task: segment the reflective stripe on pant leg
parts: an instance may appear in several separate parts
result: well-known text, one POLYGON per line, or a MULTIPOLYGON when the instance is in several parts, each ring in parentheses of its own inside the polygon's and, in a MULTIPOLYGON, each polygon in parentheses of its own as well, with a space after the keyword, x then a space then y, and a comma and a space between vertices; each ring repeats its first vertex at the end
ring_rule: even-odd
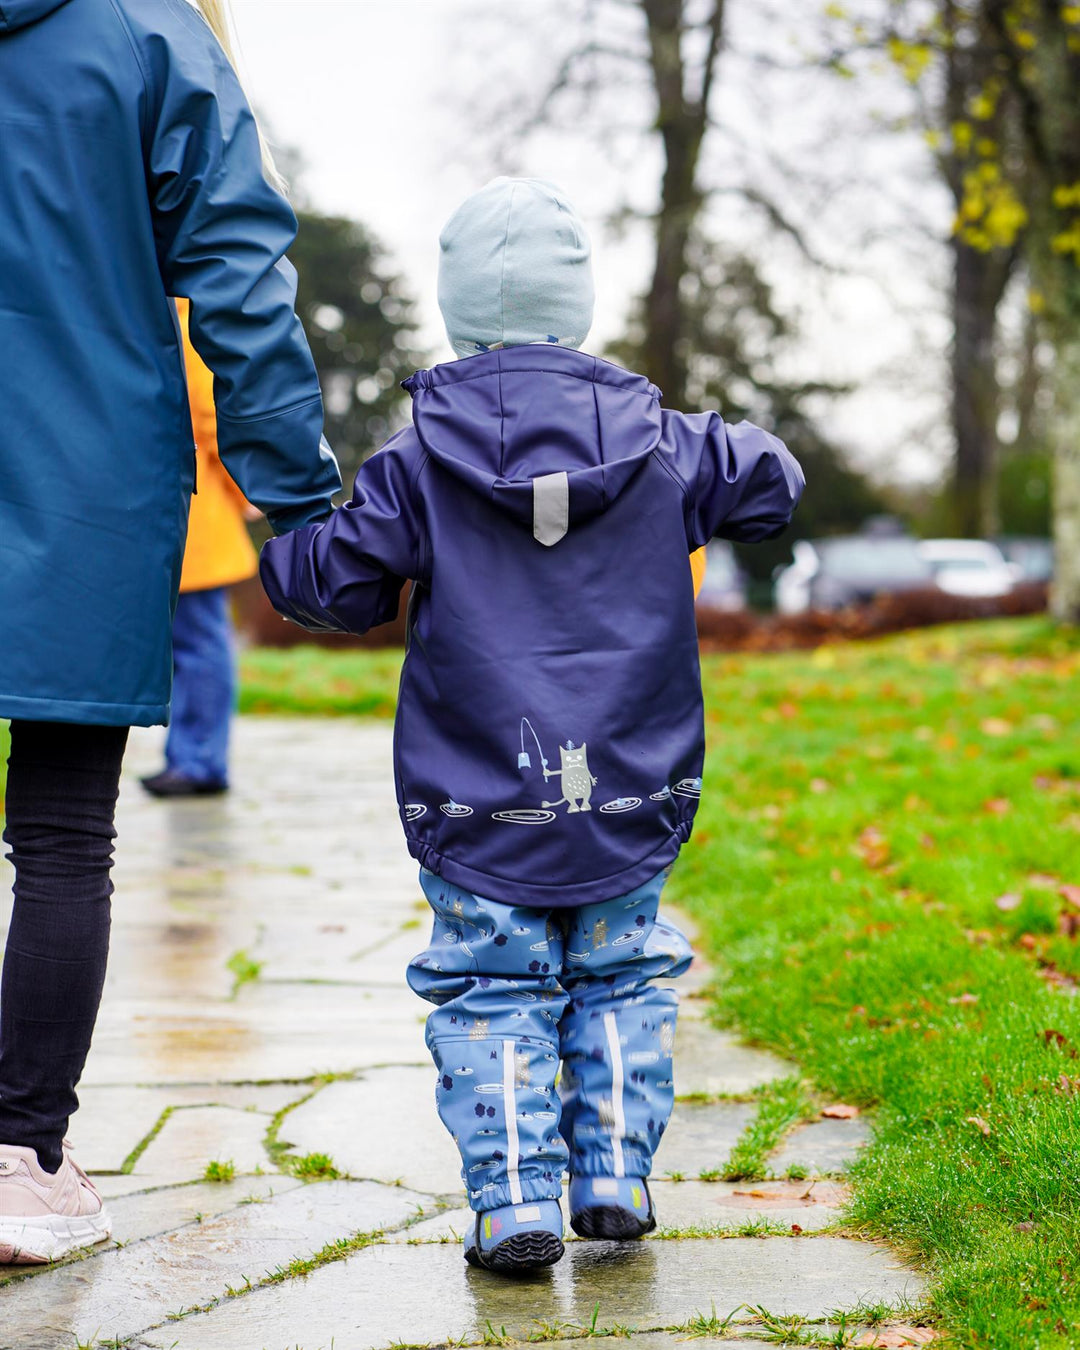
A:
POLYGON ((612 1069, 612 1143, 614 1159, 614 1175, 622 1178, 625 1174, 625 1167, 622 1142, 625 1137, 624 1073, 617 1022, 614 1012, 609 1012, 604 1015, 604 1023, 612 1069))
POLYGON ((515 1086, 515 1041, 503 1039, 503 1098, 507 1137, 507 1178, 510 1188, 512 1204, 519 1205, 523 1202, 519 1173, 519 1142, 517 1120, 515 1086))

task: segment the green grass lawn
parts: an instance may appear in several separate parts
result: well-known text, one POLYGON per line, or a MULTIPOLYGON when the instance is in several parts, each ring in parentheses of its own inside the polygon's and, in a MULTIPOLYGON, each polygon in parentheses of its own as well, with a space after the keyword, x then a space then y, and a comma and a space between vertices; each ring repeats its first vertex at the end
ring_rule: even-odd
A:
POLYGON ((698 919, 719 967, 718 1014, 758 1041, 793 1055, 822 1090, 877 1111, 875 1142, 857 1170, 854 1218, 927 1265, 934 1280, 933 1304, 958 1344, 971 1347, 1076 1346, 1080 1341, 1080 1018, 1071 982, 1080 969, 1080 787, 1080 634, 1064 638, 1036 620, 929 631, 873 644, 823 649, 806 657, 711 659, 705 668, 710 755, 698 828, 672 883, 674 896, 698 919))
MULTIPOLYGON (((756 1041, 794 1056, 820 1090, 876 1111, 876 1138, 857 1169, 853 1217, 869 1233, 885 1235, 933 1276, 933 1308, 957 1345, 968 1347, 1065 1347, 1080 1344, 1080 1000, 1071 996, 1080 966, 1080 756, 1080 634, 1063 635, 1036 619, 958 626, 807 654, 711 657, 704 662, 709 741, 706 787, 695 836, 672 880, 672 896, 697 918, 718 969, 716 1014, 756 1041)), ((244 708, 295 712, 392 713, 400 653, 247 652, 244 708)))

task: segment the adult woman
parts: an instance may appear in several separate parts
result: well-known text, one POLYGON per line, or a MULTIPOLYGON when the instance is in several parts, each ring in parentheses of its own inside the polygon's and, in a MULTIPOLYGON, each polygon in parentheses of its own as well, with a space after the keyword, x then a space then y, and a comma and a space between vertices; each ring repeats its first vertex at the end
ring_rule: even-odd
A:
POLYGON ((214 372, 220 455, 239 487, 280 532, 326 515, 340 476, 321 435, 322 405, 313 364, 294 309, 295 275, 282 257, 295 234, 295 216, 262 175, 258 133, 230 63, 199 12, 181 0, 3 0, 0 7, 0 420, 0 716, 13 719, 5 837, 17 875, 0 999, 0 1260, 42 1261, 109 1235, 101 1201, 61 1145, 96 1018, 107 954, 114 807, 127 727, 166 722, 171 668, 169 633, 195 465, 173 294, 192 299, 191 340, 214 372))

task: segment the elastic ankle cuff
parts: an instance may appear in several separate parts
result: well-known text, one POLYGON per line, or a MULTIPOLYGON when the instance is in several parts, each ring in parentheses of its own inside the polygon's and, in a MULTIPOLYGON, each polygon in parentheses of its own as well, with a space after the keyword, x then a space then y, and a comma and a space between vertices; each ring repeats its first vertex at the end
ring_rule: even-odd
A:
POLYGON ((505 1182, 486 1185, 477 1195, 470 1194, 468 1199, 471 1209, 476 1213, 516 1204, 531 1203, 547 1200, 558 1200, 562 1192, 560 1180, 550 1181, 536 1176, 536 1178, 522 1178, 520 1184, 520 1200, 512 1198, 509 1184, 505 1182))

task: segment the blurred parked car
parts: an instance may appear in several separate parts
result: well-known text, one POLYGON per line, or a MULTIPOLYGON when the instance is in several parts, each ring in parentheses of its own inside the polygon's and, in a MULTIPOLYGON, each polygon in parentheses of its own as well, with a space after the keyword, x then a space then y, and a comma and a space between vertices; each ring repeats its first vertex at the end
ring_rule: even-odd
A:
POLYGON ((995 540, 1007 562, 1019 568, 1023 581, 1046 582, 1052 580, 1054 560, 1052 540, 1037 536, 1002 536, 995 540))
POLYGON ((704 579, 696 601, 698 609, 717 610, 730 613, 743 610, 747 603, 747 578, 737 561, 734 549, 728 541, 714 539, 706 546, 706 567, 704 579))
POLYGON ((892 593, 934 587, 934 576, 930 564, 920 553, 915 540, 903 534, 877 531, 865 534, 797 541, 793 547, 794 562, 776 575, 775 601, 778 612, 792 615, 809 609, 836 610, 867 601, 882 593, 892 593))
POLYGON ((1007 562, 1001 550, 994 544, 984 540, 960 539, 929 539, 918 542, 919 553, 932 568, 937 585, 949 595, 976 597, 999 597, 1009 594, 1022 575, 1020 568, 1007 562))

